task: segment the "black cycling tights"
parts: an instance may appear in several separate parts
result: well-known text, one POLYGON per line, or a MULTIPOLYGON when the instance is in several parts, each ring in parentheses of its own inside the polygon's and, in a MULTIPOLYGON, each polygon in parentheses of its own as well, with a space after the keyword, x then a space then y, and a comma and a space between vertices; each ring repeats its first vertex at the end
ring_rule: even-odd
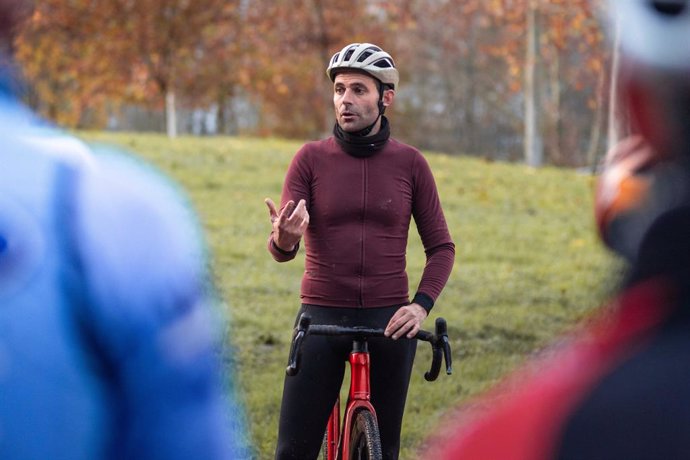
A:
MULTIPOLYGON (((327 421, 340 390, 352 345, 352 339, 344 337, 308 336, 303 345, 299 372, 296 376, 285 378, 280 418, 276 458, 280 460, 289 459, 308 460, 317 458, 321 447, 327 421)), ((416 348, 416 340, 381 338, 368 339, 371 367, 371 401, 377 413, 384 459, 398 459, 401 425, 410 376, 416 348)), ((369 309, 321 307, 310 305, 303 305, 299 313, 308 312, 312 318, 312 324, 331 324, 343 326, 364 326, 384 328, 399 306, 369 309)))

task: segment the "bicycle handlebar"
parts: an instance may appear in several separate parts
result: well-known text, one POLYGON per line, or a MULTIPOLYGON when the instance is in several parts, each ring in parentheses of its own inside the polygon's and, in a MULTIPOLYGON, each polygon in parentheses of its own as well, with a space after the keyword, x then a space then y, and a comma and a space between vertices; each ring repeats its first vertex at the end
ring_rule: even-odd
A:
MULTIPOLYGON (((346 327, 331 325, 311 325, 311 317, 304 312, 299 319, 291 346, 286 372, 289 377, 298 374, 302 343, 307 334, 317 335, 334 336, 350 335, 356 338, 365 339, 369 337, 385 337, 383 329, 363 327, 346 327)), ((447 332, 447 325, 445 319, 437 318, 435 324, 435 333, 419 330, 413 339, 429 342, 432 348, 432 361, 430 370, 423 375, 428 382, 436 380, 440 372, 442 358, 446 365, 446 374, 452 374, 452 362, 450 344, 447 332)))
POLYGON ((293 376, 298 373, 299 365, 299 361, 301 357, 301 345, 309 329, 311 318, 309 315, 303 313, 300 317, 291 346, 286 374, 289 376, 293 376))

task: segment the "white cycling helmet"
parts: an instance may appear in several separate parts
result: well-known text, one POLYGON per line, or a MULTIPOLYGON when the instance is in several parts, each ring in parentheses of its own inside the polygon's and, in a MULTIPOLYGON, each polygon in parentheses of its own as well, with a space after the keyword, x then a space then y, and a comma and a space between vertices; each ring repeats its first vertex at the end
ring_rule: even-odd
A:
POLYGON ((627 57, 654 68, 673 70, 679 70, 690 69, 690 0, 609 0, 609 7, 612 30, 617 26, 619 31, 620 45, 623 52, 627 57))
POLYGON ((361 71, 370 75, 384 84, 389 85, 394 89, 398 87, 399 75, 392 57, 378 46, 368 43, 353 43, 346 46, 340 51, 334 54, 331 58, 326 72, 331 81, 334 81, 335 75, 341 71, 352 70, 361 71))

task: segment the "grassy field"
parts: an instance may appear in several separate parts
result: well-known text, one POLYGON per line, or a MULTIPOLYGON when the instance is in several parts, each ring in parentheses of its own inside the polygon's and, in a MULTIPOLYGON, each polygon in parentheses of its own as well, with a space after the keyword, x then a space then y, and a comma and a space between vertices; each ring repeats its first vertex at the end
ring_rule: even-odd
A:
MULTIPOLYGON (((535 170, 519 165, 490 163, 477 159, 426 153, 436 178, 450 230, 456 242, 456 262, 451 278, 430 317, 443 316, 448 320, 455 361, 454 374, 429 384, 422 377, 428 366, 429 351, 421 348, 413 374, 403 429, 401 458, 410 460, 447 411, 493 383, 560 332, 584 318, 607 297, 616 281, 612 268, 618 266, 595 239, 591 214, 592 177, 571 171, 546 168, 535 170)), ((137 152, 177 179, 185 187, 202 219, 212 252, 214 277, 232 319, 230 338, 236 349, 236 368, 257 460, 272 458, 285 362, 296 308, 304 255, 287 264, 276 264, 264 248, 270 225, 263 199, 268 196, 278 202, 284 172, 300 143, 273 139, 225 138, 182 138, 172 141, 157 135, 96 133, 80 133, 89 140, 113 142, 137 152)), ((424 253, 413 225, 408 252, 408 269, 413 291, 424 264, 424 253)), ((425 328, 433 328, 433 319, 428 319, 425 328)))

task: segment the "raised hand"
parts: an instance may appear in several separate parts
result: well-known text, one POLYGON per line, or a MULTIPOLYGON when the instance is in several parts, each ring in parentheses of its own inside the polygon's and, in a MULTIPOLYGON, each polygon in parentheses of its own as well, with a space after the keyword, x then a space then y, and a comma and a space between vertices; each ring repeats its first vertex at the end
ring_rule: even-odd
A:
POLYGON ((299 242, 303 235, 309 223, 309 214, 306 208, 306 203, 303 198, 295 205, 293 200, 288 201, 280 213, 278 212, 274 203, 270 198, 266 198, 265 202, 269 210, 269 215, 273 228, 273 243, 280 249, 287 252, 293 251, 295 247, 299 242))
POLYGON ((623 140, 616 145, 607 153, 595 193, 595 216, 600 234, 606 242, 607 228, 611 221, 623 213, 640 206, 646 197, 650 186, 650 177, 641 173, 662 159, 658 153, 640 136, 632 136, 623 140))

